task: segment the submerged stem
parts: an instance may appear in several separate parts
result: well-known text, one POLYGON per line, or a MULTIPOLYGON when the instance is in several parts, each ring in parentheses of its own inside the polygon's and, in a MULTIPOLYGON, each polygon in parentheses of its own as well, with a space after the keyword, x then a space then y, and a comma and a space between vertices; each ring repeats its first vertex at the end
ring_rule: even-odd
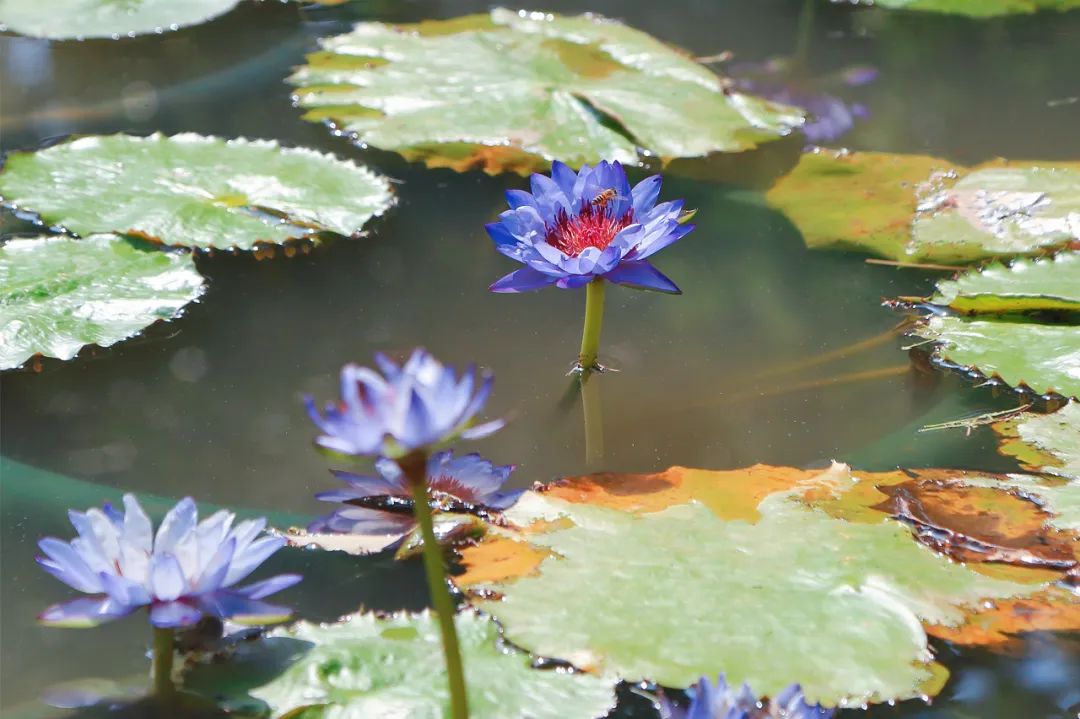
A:
POLYGON ((601 396, 598 378, 593 373, 586 371, 579 378, 584 420, 586 465, 592 470, 602 465, 605 454, 601 396))
POLYGON ((170 628, 162 628, 154 627, 153 632, 152 672, 154 695, 164 703, 171 704, 175 696, 175 686, 172 679, 172 673, 174 642, 174 630, 170 628))
POLYGON ((427 452, 416 451, 398 460, 399 465, 408 480, 414 502, 414 512, 421 531, 423 561, 432 602, 439 622, 449 683, 452 719, 468 719, 468 710, 463 667, 455 623, 455 608, 447 586, 446 574, 441 548, 435 535, 432 516, 427 494, 427 452))
POLYGON ((598 357, 603 318, 605 286, 603 278, 597 277, 586 286, 586 308, 581 347, 578 360, 578 368, 584 372, 599 369, 598 357))

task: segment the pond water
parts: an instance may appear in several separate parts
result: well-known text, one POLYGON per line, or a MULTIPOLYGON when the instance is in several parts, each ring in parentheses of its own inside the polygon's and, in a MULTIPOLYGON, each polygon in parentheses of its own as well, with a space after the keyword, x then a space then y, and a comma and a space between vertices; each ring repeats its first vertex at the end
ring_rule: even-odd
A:
MULTIPOLYGON (((474 448, 498 463, 517 463, 516 486, 587 472, 580 406, 566 400, 584 301, 580 292, 491 295, 486 286, 513 267, 492 249, 482 227, 502 209, 502 190, 525 185, 521 178, 423 169, 392 154, 361 150, 300 118, 281 79, 320 36, 344 31, 356 19, 410 21, 484 11, 486 3, 372 0, 329 9, 247 2, 219 20, 176 32, 121 41, 53 42, 0 35, 1 148, 26 149, 66 133, 181 131, 278 139, 357 159, 394 178, 399 204, 360 239, 332 241, 293 258, 219 254, 197 260, 210 289, 183 317, 130 342, 2 376, 3 456, 45 470, 30 488, 3 477, 1 596, 3 715, 23 715, 49 683, 85 676, 123 677, 144 671, 145 626, 124 621, 87 633, 38 628, 34 614, 62 596, 60 586, 32 562, 38 537, 66 533, 64 513, 72 499, 52 473, 107 487, 269 512, 299 521, 322 510, 310 495, 333 485, 325 460, 310 449, 314 432, 302 408, 301 396, 332 397, 342 363, 422 345, 455 364, 479 360, 498 376, 489 414, 512 416, 511 425, 474 448)), ((901 339, 889 333, 901 318, 879 305, 882 297, 928 294, 938 274, 865 264, 863 255, 806 251, 797 228, 764 201, 761 188, 792 165, 802 145, 797 140, 716 164, 727 183, 666 178, 663 195, 699 209, 696 233, 656 259, 685 292, 680 298, 613 288, 609 293, 602 359, 622 371, 599 376, 603 404, 606 470, 644 472, 675 465, 728 469, 758 462, 816 468, 838 458, 864 469, 933 466, 1010 470, 988 431, 915 434, 923 424, 1015 406, 1015 399, 912 368, 901 339)), ((872 113, 841 141, 846 147, 939 155, 965 164, 996 157, 1061 160, 1080 157, 1077 72, 1080 61, 1080 12, 983 21, 822 5, 809 31, 809 67, 822 76, 856 64, 877 67, 880 76, 869 86, 842 90, 872 113)), ((938 645, 954 679, 933 705, 912 702, 871 710, 873 717, 1077 717, 1080 657, 1075 639, 1038 634, 1015 656, 1004 657, 938 645)), ((635 2, 551 0, 544 10, 609 14, 703 56, 731 49, 739 60, 756 61, 794 51, 802 2, 782 0, 635 2)), ((413 564, 294 552, 274 558, 272 568, 301 567, 310 580, 281 597, 312 618, 329 619, 363 605, 378 609, 419 608, 427 603, 422 577, 413 564)), ((33 224, 6 214, 3 233, 34 232, 33 224)), ((629 696, 618 716, 650 716, 643 704, 629 696)), ((100 500, 93 485, 81 485, 80 508, 100 500)))

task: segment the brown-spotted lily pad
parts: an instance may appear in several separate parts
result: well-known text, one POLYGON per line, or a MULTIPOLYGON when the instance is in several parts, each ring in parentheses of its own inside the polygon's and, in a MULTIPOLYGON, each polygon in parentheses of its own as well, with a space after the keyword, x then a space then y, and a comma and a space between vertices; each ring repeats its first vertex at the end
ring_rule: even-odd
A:
POLYGON ((1064 574, 1069 536, 1049 524, 1052 512, 1007 487, 973 489, 963 484, 964 472, 932 472, 922 479, 909 473, 854 474, 841 464, 820 472, 760 466, 720 473, 680 468, 649 475, 601 475, 568 479, 526 494, 505 516, 512 526, 494 531, 461 554, 466 571, 455 580, 478 597, 481 607, 501 621, 511 641, 530 650, 633 681, 647 678, 669 686, 686 686, 701 676, 725 671, 731 681, 749 681, 759 692, 772 693, 797 680, 813 701, 846 706, 936 693, 945 673, 934 661, 926 641, 927 627, 959 628, 989 602, 1006 602, 1048 592, 1064 574), (1047 562, 1036 565, 1001 563, 975 555, 967 567, 921 543, 892 500, 900 487, 918 498, 925 521, 987 546, 1027 551, 1047 562), (982 516, 984 510, 1003 514, 992 521, 982 516))
POLYGON ((971 262, 985 258, 1035 254, 1080 243, 1080 163, 1040 163, 995 161, 971 168, 960 167, 941 159, 916 155, 818 150, 804 154, 796 168, 769 191, 768 200, 786 213, 802 233, 809 248, 855 249, 902 262, 971 262))

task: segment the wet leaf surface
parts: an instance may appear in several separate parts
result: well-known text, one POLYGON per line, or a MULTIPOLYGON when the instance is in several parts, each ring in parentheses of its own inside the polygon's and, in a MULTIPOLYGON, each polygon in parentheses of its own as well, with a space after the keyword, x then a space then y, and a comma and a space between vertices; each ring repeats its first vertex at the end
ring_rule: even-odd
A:
POLYGON ((1049 10, 1063 11, 1080 6, 1080 0, 872 0, 856 0, 858 3, 893 9, 965 15, 983 18, 1014 14, 1027 14, 1049 10))
POLYGON ((228 140, 185 133, 171 137, 156 134, 145 138, 125 135, 84 137, 34 152, 10 154, 0 175, 0 194, 6 203, 40 214, 44 220, 80 235, 101 232, 128 234, 171 245, 206 248, 250 250, 328 232, 356 235, 367 221, 385 211, 393 202, 387 182, 364 167, 304 148, 282 148, 273 141, 228 140))
POLYGON ((63 236, 48 236, 26 239, 13 239, 0 246, 0 370, 18 367, 36 354, 70 360, 86 345, 108 346, 135 335, 156 321, 177 318, 183 307, 201 295, 204 282, 189 255, 155 251, 114 235, 94 235, 81 240, 63 236))
MULTIPOLYGON (((302 621, 291 628, 273 630, 264 640, 240 644, 226 664, 196 666, 187 673, 185 686, 215 698, 241 716, 283 716, 300 710, 307 719, 349 717, 408 717, 412 719, 443 719, 448 705, 447 685, 437 623, 428 612, 413 615, 401 614, 381 618, 369 613, 353 615, 336 624, 317 625, 302 621)), ((606 715, 615 702, 612 678, 533 668, 530 655, 502 646, 497 625, 488 618, 467 611, 456 618, 469 692, 470 715, 480 719, 590 719, 606 715)))
POLYGON ((802 112, 728 89, 721 78, 680 52, 633 28, 592 15, 561 16, 496 9, 492 13, 410 25, 360 23, 349 33, 321 40, 322 51, 311 55, 290 79, 307 120, 328 121, 354 135, 358 143, 394 151, 434 167, 527 173, 559 159, 575 166, 605 159, 637 164, 640 149, 666 160, 743 150, 787 134, 802 123, 802 112))
POLYGON ((940 282, 933 303, 969 313, 1000 313, 1034 311, 1080 311, 1080 252, 1063 252, 1053 257, 1031 260, 1022 258, 1008 265, 994 264, 980 270, 967 272, 954 279, 940 282))
POLYGON ((1071 561, 1069 538, 1050 526, 1051 511, 1006 488, 967 487, 962 471, 930 470, 923 476, 904 472, 851 474, 843 464, 821 473, 760 466, 721 473, 679 468, 653 475, 579 477, 558 482, 547 491, 527 493, 505 517, 522 529, 494 533, 461 554, 466 571, 455 580, 481 597, 479 606, 501 620, 511 641, 532 651, 615 673, 631 681, 647 677, 669 686, 686 686, 699 676, 724 672, 735 681, 748 680, 760 693, 774 693, 790 682, 801 681, 811 699, 847 705, 936 693, 943 670, 932 662, 923 626, 961 627, 971 611, 993 601, 1032 596, 1063 576, 1060 566, 1071 561), (918 496, 923 512, 958 536, 1051 559, 1054 568, 989 564, 990 557, 971 554, 973 565, 963 566, 919 544, 890 501, 901 489, 918 496))
POLYGON ((161 32, 204 22, 232 10, 239 0, 186 0, 182 3, 165 0, 0 0, 0 28, 31 36, 58 39, 109 38, 161 32))
POLYGON ((855 249, 903 262, 969 262, 991 257, 1031 254, 1066 246, 1080 238, 1080 167, 1075 163, 1008 163, 996 161, 973 168, 958 167, 942 159, 916 155, 818 150, 804 154, 796 168, 769 191, 768 198, 799 227, 809 248, 855 249))
POLYGON ((995 429, 1002 438, 1000 452, 1018 459, 1028 470, 1043 472, 1080 482, 1080 402, 1070 402, 1051 414, 1025 413, 994 425, 995 429))
POLYGON ((1056 393, 1066 397, 1080 397, 1080 326, 1064 324, 1045 324, 1024 321, 1015 317, 1004 317, 992 320, 947 316, 931 316, 912 331, 915 335, 936 343, 935 356, 950 365, 975 372, 986 378, 997 378, 1012 387, 1026 387, 1039 394, 1056 393))

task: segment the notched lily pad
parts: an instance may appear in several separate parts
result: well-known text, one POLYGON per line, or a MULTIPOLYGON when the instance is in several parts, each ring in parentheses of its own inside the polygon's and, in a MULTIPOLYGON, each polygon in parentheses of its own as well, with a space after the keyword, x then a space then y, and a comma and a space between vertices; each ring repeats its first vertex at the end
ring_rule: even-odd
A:
MULTIPOLYGON (((303 621, 290 628, 275 629, 260 641, 240 644, 226 664, 194 667, 186 677, 185 686, 213 698, 241 716, 280 717, 299 712, 307 719, 350 717, 408 717, 412 719, 440 719, 447 715, 448 693, 438 625, 429 612, 381 617, 368 613, 349 616, 339 623, 320 626, 303 621)), ((606 715, 615 704, 613 678, 533 668, 531 656, 502 645, 497 625, 487 617, 470 612, 455 616, 469 693, 470 716, 480 719, 590 719, 606 715)))
POLYGON ((982 18, 1016 14, 1030 14, 1035 12, 1052 10, 1063 11, 1080 6, 1080 0, 855 0, 856 3, 892 9, 944 13, 982 18))
POLYGON ((1080 241, 1080 163, 1041 164, 996 161, 973 168, 962 168, 937 158, 915 155, 817 150, 803 155, 795 169, 772 188, 767 197, 800 228, 809 248, 857 249, 902 262, 970 262, 985 258, 1042 253, 1080 241))
POLYGON ((1080 402, 1071 402, 1050 414, 1026 413, 995 424, 994 428, 1003 439, 999 449, 1002 453, 1015 457, 1028 469, 1062 477, 1069 480, 1080 482, 1080 402))
POLYGON ((38 151, 10 154, 0 175, 0 194, 7 204, 39 214, 45 221, 81 235, 104 231, 126 234, 173 246, 249 250, 328 232, 349 236, 358 234, 367 221, 385 211, 393 202, 386 180, 357 164, 303 148, 283 148, 271 141, 207 137, 189 133, 168 137, 158 134, 147 137, 123 135, 83 137, 38 151))
POLYGON ((197 271, 190 255, 156 251, 138 247, 133 241, 113 235, 94 235, 81 240, 63 236, 13 239, 0 246, 0 369, 16 368, 35 355, 71 360, 86 344, 106 347, 133 336, 157 321, 176 318, 183 307, 203 293, 204 279, 197 271))
POLYGON ((0 0, 0 30, 10 30, 24 35, 54 39, 115 38, 167 31, 201 23, 223 14, 235 7, 239 0, 186 0, 179 2, 172 0, 0 0))
MULTIPOLYGON (((678 468, 654 475, 603 475, 559 481, 550 490, 528 492, 506 516, 518 529, 495 531, 461 554, 467 571, 455 581, 480 595, 480 606, 500 620, 514 644, 590 668, 612 671, 631 681, 648 678, 669 686, 687 686, 698 677, 724 671, 733 682, 749 681, 757 691, 773 694, 792 682, 801 682, 811 700, 846 706, 937 693, 945 672, 930 655, 924 626, 961 627, 973 610, 988 601, 1027 597, 1048 589, 1062 570, 1006 566, 1000 573, 960 565, 918 543, 909 528, 896 521, 879 484, 898 486, 913 479, 908 473, 854 474, 841 464, 819 473, 759 466, 743 470, 716 472, 678 468), (837 518, 849 495, 855 498, 849 512, 859 520, 837 518)), ((941 488, 954 510, 970 506, 969 517, 954 532, 974 526, 985 528, 983 539, 1016 545, 1043 539, 1047 512, 1002 488, 991 506, 1009 509, 991 528, 974 521, 982 504, 994 491, 941 488)), ((923 488, 922 501, 937 512, 943 499, 923 488)))
POLYGON ((952 316, 932 316, 914 328, 914 334, 936 344, 934 357, 948 365, 974 372, 983 377, 997 379, 1012 387, 1025 387, 1040 395, 1053 393, 1065 397, 1080 398, 1080 326, 1065 324, 1047 324, 1025 321, 1016 317, 1003 317, 995 319, 975 319, 952 316))
POLYGON ((604 159, 636 164, 643 153, 665 160, 744 150, 789 133, 803 122, 803 112, 731 90, 722 79, 686 55, 633 28, 593 15, 565 16, 494 9, 490 14, 396 26, 370 22, 358 23, 350 33, 320 40, 321 49, 289 78, 307 120, 326 121, 353 135, 358 143, 393 151, 435 167, 528 173, 558 159, 575 166, 604 159))
POLYGON ((971 314, 1037 311, 1080 311, 1080 252, 1063 252, 1051 258, 1017 260, 1010 264, 994 264, 976 271, 969 271, 952 280, 939 282, 933 303, 971 314))

